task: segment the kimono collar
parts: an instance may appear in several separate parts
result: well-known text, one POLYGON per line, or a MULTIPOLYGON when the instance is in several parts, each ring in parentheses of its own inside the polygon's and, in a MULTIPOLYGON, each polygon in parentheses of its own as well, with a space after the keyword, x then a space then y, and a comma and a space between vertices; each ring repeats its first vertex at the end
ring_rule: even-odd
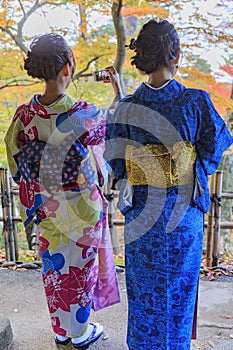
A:
POLYGON ((142 83, 137 89, 134 94, 135 97, 140 99, 147 100, 160 103, 164 101, 171 100, 176 97, 177 97, 177 95, 185 90, 185 87, 177 81, 175 80, 171 80, 160 88, 155 88, 151 87, 148 83, 142 83))
POLYGON ((72 97, 67 94, 62 95, 58 100, 47 106, 40 103, 38 97, 41 95, 37 94, 32 97, 31 103, 34 109, 36 110, 41 106, 51 114, 52 114, 53 111, 57 113, 63 113, 71 109, 73 106, 75 102, 75 101, 72 97))

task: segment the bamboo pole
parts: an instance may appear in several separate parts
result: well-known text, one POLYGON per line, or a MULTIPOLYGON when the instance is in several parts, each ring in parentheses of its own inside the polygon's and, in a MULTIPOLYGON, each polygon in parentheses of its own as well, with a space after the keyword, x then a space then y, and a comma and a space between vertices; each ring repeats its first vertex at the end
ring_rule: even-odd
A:
POLYGON ((233 199, 233 192, 222 192, 222 198, 229 199, 233 199))
POLYGON ((9 173, 8 169, 5 169, 5 173, 6 189, 7 199, 7 203, 8 229, 9 234, 8 235, 10 246, 10 252, 11 256, 10 257, 12 261, 17 261, 16 256, 15 237, 13 221, 12 205, 12 201, 11 186, 9 173))
POLYGON ((212 259, 213 257, 212 263, 212 267, 218 265, 219 244, 220 236, 220 227, 221 209, 222 189, 223 173, 224 172, 220 170, 216 172, 215 181, 215 194, 214 199, 215 197, 214 204, 214 208, 215 206, 214 213, 214 225, 213 242, 212 259))
POLYGON ((14 227, 12 217, 13 219, 12 208, 12 200, 11 189, 10 178, 8 169, 5 169, 6 188, 7 198, 7 207, 8 223, 8 227, 10 247, 11 259, 12 261, 16 261, 16 255, 15 238, 14 227))
POLYGON ((110 194, 110 199, 108 205, 109 213, 108 211, 109 219, 109 228, 111 236, 113 251, 114 254, 120 254, 121 252, 120 243, 119 241, 118 230, 115 224, 114 225, 114 221, 116 214, 116 209, 114 203, 114 192, 112 191, 108 194, 110 194))
POLYGON ((8 226, 7 219, 7 199, 5 183, 5 169, 0 168, 0 176, 1 194, 1 198, 3 225, 3 229, 2 231, 4 239, 5 253, 5 257, 6 261, 10 261, 10 249, 8 233, 7 224, 8 226))
MULTIPOLYGON (((18 222, 22 222, 22 218, 19 216, 14 216, 13 214, 12 219, 12 221, 16 223, 18 222)), ((4 219, 3 216, 0 216, 0 221, 2 221, 3 223, 4 219)))
POLYGON ((115 224, 114 225, 114 221, 116 214, 116 210, 114 202, 115 194, 111 187, 112 187, 112 179, 110 175, 109 175, 107 184, 105 184, 104 191, 105 198, 107 199, 108 203, 108 222, 112 245, 113 250, 113 254, 120 254, 121 250, 120 245, 118 233, 118 230, 115 224))
MULTIPOLYGON (((226 222, 228 221, 224 222, 220 221, 220 228, 223 229, 233 229, 233 223, 232 221, 230 222, 226 222)), ((206 221, 204 224, 205 228, 206 228, 208 227, 208 223, 206 221)))
MULTIPOLYGON (((13 228, 14 240, 15 251, 16 259, 17 261, 19 258, 18 247, 18 243, 17 226, 17 221, 15 220, 16 214, 16 208, 15 197, 13 189, 13 184, 12 177, 10 177, 10 191, 11 199, 12 221, 13 228)), ((22 221, 22 219, 20 218, 21 220, 19 221, 22 221)))
POLYGON ((40 259, 41 255, 40 257, 39 243, 38 236, 38 231, 37 226, 35 218, 32 222, 33 223, 31 233, 31 245, 33 250, 37 257, 37 259, 40 259))
MULTIPOLYGON (((206 263, 207 267, 211 267, 212 265, 213 256, 212 252, 213 244, 213 240, 214 220, 214 210, 215 210, 213 201, 211 201, 210 209, 209 210, 207 216, 207 223, 208 221, 207 230, 207 236, 206 255, 206 263)), ((214 174, 209 177, 209 184, 210 196, 212 197, 215 192, 215 180, 216 174, 214 174)))

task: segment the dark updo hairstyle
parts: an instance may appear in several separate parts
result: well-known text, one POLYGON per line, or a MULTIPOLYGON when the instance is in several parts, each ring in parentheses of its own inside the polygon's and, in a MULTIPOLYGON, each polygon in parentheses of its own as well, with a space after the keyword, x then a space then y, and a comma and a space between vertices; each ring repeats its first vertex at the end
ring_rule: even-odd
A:
POLYGON ((148 74, 149 74, 155 71, 160 67, 164 66, 172 70, 172 61, 177 57, 177 51, 180 47, 180 41, 177 33, 173 25, 166 20, 154 19, 146 23, 142 28, 136 40, 132 38, 129 47, 131 49, 137 54, 131 58, 131 64, 136 66, 139 70, 148 74))
POLYGON ((72 51, 63 37, 57 34, 49 33, 50 34, 45 34, 38 37, 33 40, 30 46, 30 49, 27 53, 27 57, 24 61, 24 67, 28 75, 39 79, 47 81, 52 80, 56 80, 59 73, 64 66, 67 63, 74 68, 75 63, 72 51))

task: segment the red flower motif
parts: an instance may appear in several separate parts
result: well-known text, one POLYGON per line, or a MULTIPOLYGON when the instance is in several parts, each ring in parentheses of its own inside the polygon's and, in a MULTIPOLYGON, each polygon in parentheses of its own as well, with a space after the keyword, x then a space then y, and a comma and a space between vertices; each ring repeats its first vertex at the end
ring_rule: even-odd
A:
POLYGON ((35 195, 34 186, 32 183, 27 183, 23 178, 20 182, 19 191, 19 195, 20 201, 22 204, 24 206, 29 209, 33 207, 35 195))
POLYGON ((84 267, 82 270, 77 267, 70 267, 70 286, 69 290, 70 300, 71 304, 75 304, 80 303, 84 306, 88 306, 92 299, 96 285, 98 277, 98 266, 94 266, 95 262, 95 259, 91 259, 84 267))
POLYGON ((97 281, 98 273, 98 266, 94 266, 95 260, 96 259, 92 259, 85 265, 83 269, 76 267, 70 267, 70 273, 68 274, 59 275, 57 271, 49 270, 47 274, 43 276, 44 286, 50 313, 54 313, 58 308, 68 312, 70 311, 70 305, 80 303, 84 306, 90 305, 97 281))
POLYGON ((18 137, 19 141, 20 141, 24 144, 25 144, 30 141, 33 141, 38 140, 38 131, 36 127, 34 126, 27 131, 28 132, 23 131, 23 130, 19 132, 18 137))
POLYGON ((37 103, 36 102, 33 106, 33 107, 35 111, 38 116, 44 119, 48 119, 50 118, 50 114, 48 114, 46 109, 41 105, 37 103))
POLYGON ((50 217, 54 218, 56 217, 56 213, 55 213, 60 206, 60 203, 57 201, 52 199, 48 199, 50 200, 45 201, 43 205, 38 209, 37 213, 38 215, 42 220, 46 218, 46 217, 50 217))
POLYGON ((35 196, 35 192, 40 192, 44 190, 44 187, 41 185, 37 184, 33 181, 30 183, 28 183, 22 178, 20 182, 19 191, 19 197, 22 204, 24 206, 29 209, 33 207, 35 196))
POLYGON ((59 276, 58 272, 53 270, 49 270, 46 275, 43 275, 43 278, 46 296, 50 313, 56 312, 55 311, 59 308, 60 308, 65 311, 69 312, 70 310, 69 293, 69 276, 70 275, 66 274, 59 276))
POLYGON ((48 248, 49 244, 50 244, 48 240, 46 240, 43 236, 39 235, 39 241, 40 253, 41 253, 45 252, 48 248))
POLYGON ((50 117, 45 108, 41 105, 37 103, 32 104, 32 100, 28 103, 22 104, 22 105, 18 107, 14 116, 13 121, 14 122, 19 118, 22 122, 25 128, 30 123, 35 115, 37 115, 42 118, 45 119, 49 119, 50 117))
POLYGON ((13 121, 15 121, 19 118, 22 122, 25 127, 31 122, 35 114, 35 112, 31 107, 31 103, 25 103, 17 108, 13 121))
POLYGON ((51 319, 52 327, 55 333, 60 335, 62 336, 66 336, 66 330, 60 327, 60 321, 59 317, 52 317, 51 319))

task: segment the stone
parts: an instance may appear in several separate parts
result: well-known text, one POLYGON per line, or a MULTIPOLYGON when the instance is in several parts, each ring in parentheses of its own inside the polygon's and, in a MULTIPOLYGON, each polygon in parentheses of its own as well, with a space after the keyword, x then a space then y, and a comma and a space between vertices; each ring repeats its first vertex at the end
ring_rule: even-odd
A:
POLYGON ((16 262, 12 261, 6 261, 8 262, 4 262, 2 265, 2 268, 5 268, 17 266, 16 262))
POLYGON ((23 263, 19 266, 19 268, 34 269, 38 269, 41 267, 37 265, 38 264, 27 262, 25 262, 23 263))
POLYGON ((13 334, 10 322, 8 318, 0 314, 0 350, 6 350, 10 346, 13 341, 13 334))

